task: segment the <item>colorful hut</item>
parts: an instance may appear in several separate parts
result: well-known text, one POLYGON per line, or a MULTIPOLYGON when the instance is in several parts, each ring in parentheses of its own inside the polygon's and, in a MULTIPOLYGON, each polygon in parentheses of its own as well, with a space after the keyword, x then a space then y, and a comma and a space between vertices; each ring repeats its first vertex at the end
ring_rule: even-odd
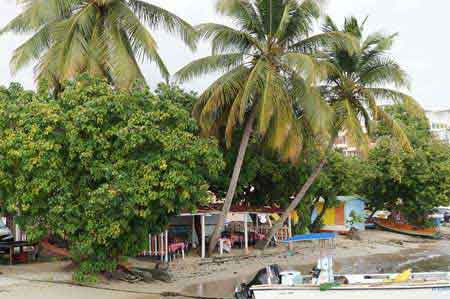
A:
MULTIPOLYGON (((350 226, 351 215, 357 215, 361 220, 365 218, 365 203, 363 199, 353 196, 337 196, 338 206, 327 208, 322 219, 323 225, 320 231, 327 232, 334 232, 345 233, 349 231, 351 227, 350 226)), ((311 219, 313 222, 323 209, 324 200, 322 199, 315 204, 311 219)), ((364 221, 353 224, 353 227, 359 230, 364 230, 365 228, 364 221)))

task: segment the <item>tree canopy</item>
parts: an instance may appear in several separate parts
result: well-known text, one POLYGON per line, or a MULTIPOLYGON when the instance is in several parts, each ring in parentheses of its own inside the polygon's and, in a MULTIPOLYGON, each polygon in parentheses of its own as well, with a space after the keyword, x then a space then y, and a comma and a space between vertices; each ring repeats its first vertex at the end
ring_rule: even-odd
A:
POLYGON ((64 91, 56 99, 44 93, 21 96, 16 85, 0 90, 0 189, 3 193, 1 208, 20 216, 18 220, 30 239, 39 239, 49 234, 55 235, 68 240, 70 250, 82 274, 114 269, 121 255, 135 255, 144 248, 148 234, 160 232, 167 226, 170 216, 185 210, 192 211, 201 202, 208 200, 208 182, 222 170, 224 164, 216 141, 198 137, 198 128, 195 121, 181 103, 192 101, 193 97, 179 89, 163 85, 155 93, 137 87, 128 92, 115 89, 103 80, 83 76, 64 85, 64 91))
POLYGON ((448 206, 450 198, 450 180, 448 175, 450 171, 450 148, 436 140, 430 140, 427 144, 415 149, 413 153, 404 152, 395 139, 388 137, 383 137, 378 140, 377 146, 370 153, 368 163, 368 170, 364 178, 361 191, 367 200, 368 205, 373 211, 386 209, 391 211, 396 210, 401 212, 410 223, 421 225, 427 224, 427 217, 439 206, 448 206))

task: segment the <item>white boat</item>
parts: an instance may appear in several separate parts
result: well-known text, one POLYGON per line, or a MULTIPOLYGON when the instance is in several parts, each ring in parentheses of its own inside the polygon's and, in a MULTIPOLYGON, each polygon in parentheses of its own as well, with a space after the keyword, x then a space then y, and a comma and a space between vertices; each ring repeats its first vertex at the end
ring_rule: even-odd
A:
MULTIPOLYGON (((399 273, 375 274, 333 274, 333 260, 331 256, 321 254, 316 265, 310 275, 304 277, 298 272, 293 271, 281 272, 277 265, 268 266, 258 272, 254 279, 249 284, 243 284, 236 288, 235 299, 358 299, 398 299, 402 298, 415 299, 423 299, 450 298, 450 272, 429 272, 413 273, 409 270, 399 273)), ((289 242, 319 240, 320 253, 324 248, 327 241, 333 247, 335 234, 314 234, 292 237, 289 242)))
POLYGON ((292 285, 280 284, 271 284, 257 285, 250 287, 250 293, 254 299, 325 299, 329 298, 336 299, 369 299, 373 298, 382 299, 418 298, 416 299, 441 298, 450 298, 450 272, 438 272, 434 273, 416 273, 412 274, 409 280, 401 283, 387 282, 393 279, 399 274, 379 274, 357 275, 336 275, 337 280, 344 279, 347 283, 341 284, 337 283, 331 286, 325 291, 321 291, 321 286, 310 283, 292 285))

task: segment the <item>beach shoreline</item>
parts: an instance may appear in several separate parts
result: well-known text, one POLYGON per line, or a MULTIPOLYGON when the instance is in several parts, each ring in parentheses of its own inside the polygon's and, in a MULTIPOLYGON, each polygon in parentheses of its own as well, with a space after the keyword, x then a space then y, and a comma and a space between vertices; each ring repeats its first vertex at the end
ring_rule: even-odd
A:
MULTIPOLYGON (((1 266, 0 285, 0 298, 31 299, 37 298, 54 299, 64 298, 83 299, 146 299, 161 298, 156 293, 175 292, 196 295, 231 298, 230 290, 236 284, 244 281, 260 269, 269 264, 279 264, 284 270, 299 270, 305 273, 317 261, 318 253, 312 243, 296 244, 293 251, 289 251, 283 246, 272 248, 264 252, 254 250, 247 256, 239 256, 239 250, 232 251, 236 256, 230 255, 202 260, 197 257, 188 256, 184 259, 177 259, 170 264, 169 270, 173 277, 173 281, 169 283, 158 282, 133 284, 116 281, 102 281, 91 288, 66 284, 71 281, 72 272, 68 266, 69 262, 38 263, 34 264, 9 266, 1 266)), ((444 255, 450 247, 447 240, 435 240, 423 239, 376 230, 369 230, 361 234, 361 240, 350 240, 344 236, 339 236, 336 241, 336 248, 330 251, 335 261, 335 272, 346 273, 377 272, 381 269, 390 270, 387 266, 392 265, 399 266, 411 259, 437 255, 444 255)), ((130 259, 131 264, 141 267, 154 267, 155 263, 144 258, 130 259)))

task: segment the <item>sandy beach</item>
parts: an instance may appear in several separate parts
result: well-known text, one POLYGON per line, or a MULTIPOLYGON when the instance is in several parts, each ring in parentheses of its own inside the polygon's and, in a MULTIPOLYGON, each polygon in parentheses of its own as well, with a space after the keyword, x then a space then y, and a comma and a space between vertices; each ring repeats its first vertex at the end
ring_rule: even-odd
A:
MULTIPOLYGON (((306 243, 296 245, 293 251, 289 253, 284 246, 270 249, 264 252, 253 251, 247 256, 237 257, 239 250, 232 251, 235 256, 225 255, 221 258, 215 258, 202 260, 197 257, 187 256, 185 260, 179 259, 170 264, 170 272, 173 276, 173 282, 169 283, 160 282, 131 284, 117 281, 102 281, 92 287, 70 285, 72 274, 67 262, 38 263, 24 265, 0 266, 0 298, 31 299, 58 299, 62 298, 77 299, 122 299, 161 298, 160 293, 169 292, 176 292, 196 296, 231 298, 234 285, 251 277, 256 271, 269 264, 279 264, 284 270, 291 270, 295 269, 307 273, 315 262, 319 253, 312 244, 306 243)), ((450 248, 448 240, 430 240, 417 238, 376 230, 370 230, 361 234, 362 240, 350 240, 342 236, 337 237, 336 248, 332 252, 335 262, 335 271, 343 273, 380 272, 399 271, 410 263, 420 260, 442 256, 447 256, 450 248)), ((143 267, 154 267, 154 263, 145 259, 130 259, 130 263, 143 267)))

